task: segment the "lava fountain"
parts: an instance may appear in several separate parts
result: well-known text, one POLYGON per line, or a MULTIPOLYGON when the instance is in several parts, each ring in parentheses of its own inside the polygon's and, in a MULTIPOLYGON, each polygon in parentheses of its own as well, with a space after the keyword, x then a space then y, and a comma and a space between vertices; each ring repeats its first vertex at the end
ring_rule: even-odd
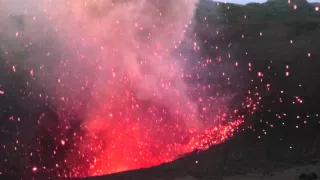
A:
MULTIPOLYGON (((38 54, 29 56, 29 61, 31 65, 45 64, 40 70, 46 73, 35 73, 37 80, 46 87, 48 94, 55 94, 51 101, 57 105, 59 116, 66 129, 70 128, 70 124, 74 115, 81 116, 84 120, 79 122, 82 133, 74 131, 72 139, 60 136, 60 147, 72 142, 63 162, 68 168, 59 172, 59 176, 70 177, 80 177, 100 175, 133 169, 148 167, 171 161, 196 149, 205 149, 214 144, 220 143, 230 137, 242 121, 233 111, 228 109, 228 103, 233 94, 221 95, 213 84, 186 83, 186 79, 199 80, 199 73, 193 73, 213 61, 209 60, 192 67, 186 68, 186 61, 198 61, 193 59, 189 59, 182 54, 178 57, 172 53, 181 44, 182 40, 189 39, 187 29, 192 21, 197 0, 68 0, 42 0, 36 0, 25 5, 26 24, 24 32, 19 36, 24 37, 23 41, 31 41, 35 44, 41 44, 38 48, 44 50, 43 39, 51 38, 51 42, 55 42, 55 46, 42 56, 38 54), (42 59, 51 59, 49 67, 42 59), (26 10, 35 6, 37 10, 32 9, 26 10)), ((63 167, 57 163, 56 168, 63 167)))

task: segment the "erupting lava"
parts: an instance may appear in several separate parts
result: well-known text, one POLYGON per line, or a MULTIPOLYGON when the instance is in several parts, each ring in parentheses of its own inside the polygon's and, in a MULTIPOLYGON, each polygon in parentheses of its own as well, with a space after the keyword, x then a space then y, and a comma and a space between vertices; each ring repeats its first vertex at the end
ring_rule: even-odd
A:
MULTIPOLYGON (((72 9, 71 22, 80 22, 82 30, 71 26, 67 28, 68 37, 72 37, 70 48, 77 50, 79 59, 75 62, 85 63, 88 71, 76 76, 77 80, 86 80, 79 88, 83 90, 88 89, 90 102, 85 109, 86 120, 82 123, 81 127, 85 132, 83 137, 74 136, 79 149, 68 156, 67 161, 72 170, 72 176, 88 176, 105 174, 151 166, 170 161, 196 149, 205 149, 210 145, 222 142, 231 135, 235 129, 242 121, 236 115, 229 112, 226 105, 229 96, 221 97, 209 94, 214 92, 213 85, 187 84, 185 79, 196 79, 197 74, 184 68, 186 59, 182 56, 178 58, 172 55, 172 49, 180 44, 184 35, 185 23, 192 19, 196 1, 184 0, 178 1, 151 1, 136 0, 125 2, 111 3, 111 1, 99 1, 91 4, 80 1, 67 4, 68 9, 72 9), (180 12, 183 6, 184 12, 180 12), (103 12, 106 8, 109 12, 103 12)), ((74 71, 78 68, 73 59, 63 63, 61 73, 74 71)), ((69 96, 70 107, 79 106, 79 97, 69 96)), ((70 74, 59 77, 62 82, 70 82, 70 74)), ((82 93, 72 87, 75 94, 82 93)), ((193 69, 200 69, 196 65, 193 69)))
POLYGON ((82 157, 79 161, 72 165, 72 175, 77 177, 107 174, 122 171, 152 166, 171 161, 179 157, 184 154, 191 152, 196 149, 206 149, 210 145, 220 143, 232 135, 234 130, 242 121, 236 121, 210 128, 199 134, 193 132, 185 128, 179 127, 179 123, 153 122, 148 118, 132 120, 127 118, 121 119, 115 118, 116 124, 112 125, 108 123, 102 124, 110 118, 106 117, 102 119, 93 119, 97 123, 90 122, 86 136, 78 143, 81 147, 80 151, 74 156, 70 156, 68 161, 74 161, 75 157, 82 157), (88 169, 85 168, 89 165, 88 169))
POLYGON ((228 121, 223 117, 219 117, 222 119, 217 119, 217 125, 208 128, 200 132, 196 132, 189 129, 180 121, 184 120, 173 114, 171 118, 165 109, 149 105, 145 108, 130 104, 134 107, 122 106, 127 112, 122 109, 118 112, 99 117, 95 116, 91 119, 87 120, 87 124, 82 126, 87 130, 84 137, 73 136, 78 139, 78 143, 80 147, 79 151, 69 157, 68 162, 71 161, 72 172, 73 176, 79 177, 84 176, 100 175, 151 166, 174 160, 182 155, 197 150, 205 149, 212 145, 222 142, 232 135, 234 131, 242 121, 238 120, 221 125, 220 123, 228 121), (74 159, 80 158, 78 161, 74 159))
MULTIPOLYGON (((33 29, 45 26, 43 37, 50 36, 52 41, 58 43, 60 48, 52 48, 41 58, 41 53, 31 56, 29 60, 35 63, 45 63, 39 59, 45 58, 58 63, 51 66, 40 66, 43 73, 37 73, 36 69, 31 70, 39 83, 46 87, 49 94, 55 94, 55 98, 51 98, 52 102, 57 104, 61 121, 66 132, 76 120, 71 119, 76 115, 86 119, 80 122, 80 130, 73 132, 72 139, 60 134, 56 139, 60 142, 59 147, 67 147, 67 156, 61 163, 57 163, 55 168, 59 170, 59 176, 68 177, 79 177, 99 175, 156 165, 173 160, 196 149, 205 149, 214 144, 220 143, 230 137, 242 121, 242 117, 228 108, 228 102, 235 94, 223 92, 222 88, 212 82, 200 80, 212 75, 209 66, 216 62, 209 60, 196 60, 185 57, 182 53, 178 58, 172 53, 180 45, 183 39, 187 42, 193 39, 187 37, 186 27, 190 26, 196 4, 196 0, 131 0, 127 1, 101 0, 58 0, 54 1, 48 0, 31 2, 38 6, 42 15, 34 16, 34 10, 28 12, 32 18, 26 20, 25 33, 19 34, 19 38, 38 44, 42 48, 46 45, 40 43, 41 34, 34 35, 30 32, 40 32, 33 29), (192 67, 186 64, 190 61, 194 61, 192 67), (57 84, 53 93, 52 84, 57 84), (61 164, 67 165, 65 169, 61 164)), ((196 43, 192 43, 190 48, 199 49, 196 43)), ((55 159, 55 148, 51 157, 55 159)))

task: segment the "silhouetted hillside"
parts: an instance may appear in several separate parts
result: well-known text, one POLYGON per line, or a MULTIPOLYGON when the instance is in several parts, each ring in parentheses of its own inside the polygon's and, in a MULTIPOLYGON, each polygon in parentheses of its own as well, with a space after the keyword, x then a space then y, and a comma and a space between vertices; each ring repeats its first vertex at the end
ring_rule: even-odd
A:
POLYGON ((271 0, 261 4, 257 3, 250 3, 246 5, 243 5, 219 3, 213 1, 207 0, 200 0, 198 8, 196 14, 196 18, 198 22, 219 25, 233 24, 264 23, 272 21, 298 21, 302 20, 307 21, 319 21, 320 16, 319 12, 315 11, 317 4, 313 4, 309 3, 305 0, 292 0, 289 4, 287 0, 271 0))
MULTIPOLYGON (((238 62, 240 67, 245 68, 250 62, 253 66, 252 71, 247 75, 255 77, 257 72, 264 72, 265 77, 269 79, 273 87, 271 91, 278 91, 281 89, 292 95, 300 93, 313 104, 310 108, 317 109, 315 105, 319 96, 317 92, 319 92, 319 83, 314 81, 319 75, 317 69, 320 65, 317 59, 320 59, 320 50, 319 52, 320 42, 316 39, 320 39, 320 11, 315 11, 313 5, 301 0, 296 2, 307 9, 313 7, 311 11, 296 11, 291 8, 291 4, 286 3, 282 0, 278 1, 270 1, 263 4, 253 4, 262 9, 266 7, 271 9, 282 4, 283 9, 277 13, 274 20, 270 20, 263 15, 264 10, 254 9, 256 13, 260 13, 259 20, 254 23, 245 22, 245 19, 240 23, 212 23, 208 20, 209 24, 202 22, 196 24, 196 32, 202 45, 201 54, 206 57, 221 57, 224 59, 228 59, 228 52, 231 56, 231 60, 238 62), (285 71, 287 65, 289 67, 290 77, 285 77, 285 71), (287 12, 291 15, 284 18, 282 14, 287 12), (296 16, 305 17, 298 19, 292 18, 296 16), (299 85, 304 88, 296 89, 299 85)), ((231 4, 224 4, 207 1, 201 1, 199 6, 204 12, 205 7, 213 9, 208 14, 211 12, 218 14, 224 14, 220 12, 225 12, 226 17, 237 16, 242 19, 244 17, 240 15, 234 15, 241 11, 242 14, 248 14, 248 9, 252 4, 242 6, 231 4), (227 12, 229 6, 231 10, 227 12)), ((250 16, 246 17, 250 20, 250 16)))

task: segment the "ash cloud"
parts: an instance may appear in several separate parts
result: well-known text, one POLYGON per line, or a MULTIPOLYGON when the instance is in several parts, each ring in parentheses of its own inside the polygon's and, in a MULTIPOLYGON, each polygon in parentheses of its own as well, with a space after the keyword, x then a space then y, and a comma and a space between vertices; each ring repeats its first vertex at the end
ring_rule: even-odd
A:
POLYGON ((196 103, 191 101, 187 94, 188 87, 183 80, 182 76, 184 67, 181 61, 172 55, 174 48, 179 45, 184 36, 185 25, 192 19, 196 4, 196 0, 165 1, 157 0, 126 0, 120 1, 108 0, 86 1, 88 0, 67 1, 61 0, 53 1, 31 0, 33 1, 3 0, 1 4, 1 35, 9 38, 14 44, 10 46, 6 45, 3 49, 10 57, 10 53, 20 51, 28 52, 28 58, 22 62, 26 67, 33 71, 38 82, 44 86, 49 94, 55 96, 52 101, 60 106, 62 104, 68 108, 78 112, 89 111, 105 111, 101 100, 108 101, 119 93, 123 93, 129 89, 134 93, 137 99, 149 101, 163 105, 174 112, 178 110, 182 112, 187 125, 196 128, 202 125, 196 120, 198 115, 196 103), (85 109, 83 104, 87 104, 85 109))

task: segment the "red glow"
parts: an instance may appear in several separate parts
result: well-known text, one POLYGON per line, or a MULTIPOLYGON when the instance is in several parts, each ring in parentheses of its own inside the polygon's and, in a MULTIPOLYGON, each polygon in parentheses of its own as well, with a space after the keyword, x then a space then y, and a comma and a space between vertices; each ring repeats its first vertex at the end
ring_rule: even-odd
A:
MULTIPOLYGON (((190 152, 196 149, 206 149, 210 145, 220 143, 222 142, 232 135, 234 130, 242 121, 235 121, 235 122, 205 130, 204 134, 198 134, 190 132, 176 131, 170 127, 158 129, 152 132, 142 132, 148 130, 137 123, 130 123, 118 125, 109 133, 103 135, 96 138, 96 134, 92 133, 88 141, 83 144, 88 144, 82 148, 91 153, 96 155, 90 163, 89 171, 87 175, 93 176, 106 174, 133 169, 148 167, 171 161, 186 153, 190 152), (111 139, 106 144, 106 139, 111 139), (156 133, 162 133, 157 135, 156 133)), ((74 172, 76 176, 82 176, 81 171, 76 168, 74 172)))
MULTIPOLYGON (((78 151, 73 151, 68 158, 67 163, 72 170, 72 176, 77 177, 92 176, 108 174, 123 171, 148 167, 171 161, 176 159, 187 153, 197 150, 203 150, 212 145, 221 143, 233 135, 238 126, 243 122, 241 118, 234 115, 235 111, 227 115, 228 110, 220 106, 216 106, 221 113, 215 114, 215 117, 206 116, 202 121, 205 128, 196 129, 188 128, 184 122, 184 114, 173 112, 152 103, 147 105, 143 102, 139 103, 131 96, 126 97, 113 102, 124 102, 131 100, 136 103, 123 104, 117 103, 114 106, 123 108, 110 108, 110 104, 105 104, 108 108, 91 113, 86 122, 82 127, 86 132, 84 136, 74 136, 78 145, 78 151), (108 112, 105 116, 100 112, 108 112)), ((210 98, 205 101, 210 101, 210 98)))

